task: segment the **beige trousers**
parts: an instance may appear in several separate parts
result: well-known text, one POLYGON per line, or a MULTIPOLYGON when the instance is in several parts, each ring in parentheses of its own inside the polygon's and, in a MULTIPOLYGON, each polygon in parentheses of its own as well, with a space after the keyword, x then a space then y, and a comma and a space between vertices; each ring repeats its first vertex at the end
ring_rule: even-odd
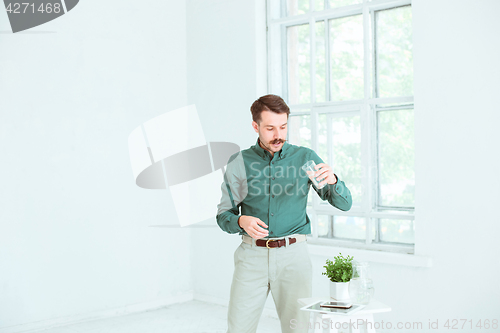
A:
POLYGON ((255 333, 267 298, 270 290, 273 297, 278 316, 280 320, 282 333, 307 333, 307 325, 300 325, 296 323, 309 323, 310 317, 310 312, 300 310, 299 298, 308 298, 312 296, 312 266, 309 254, 307 240, 278 248, 259 247, 253 244, 241 243, 234 253, 234 273, 231 288, 228 315, 228 333, 255 333), (301 331, 300 327, 305 327, 301 331))

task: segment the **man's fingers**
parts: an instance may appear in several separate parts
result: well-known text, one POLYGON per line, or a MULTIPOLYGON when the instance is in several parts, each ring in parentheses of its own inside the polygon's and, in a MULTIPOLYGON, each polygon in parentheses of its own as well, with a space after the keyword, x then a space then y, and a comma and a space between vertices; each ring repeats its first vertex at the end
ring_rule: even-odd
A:
POLYGON ((330 167, 327 166, 322 169, 316 172, 316 176, 315 177, 321 177, 319 178, 319 179, 328 177, 330 173, 333 173, 330 167), (319 176, 324 176, 322 177, 319 176))
POLYGON ((268 230, 262 228, 258 226, 255 226, 253 230, 255 230, 255 232, 259 232, 258 233, 267 235, 268 234, 268 230))
POLYGON ((257 239, 265 237, 269 234, 268 230, 264 229, 263 227, 267 228, 268 226, 261 220, 257 218, 255 218, 250 225, 247 231, 247 232, 252 238, 257 239))
POLYGON ((329 170, 329 166, 328 165, 324 163, 320 163, 315 166, 316 172, 313 172, 313 176, 316 177, 323 173, 328 171, 329 170))
POLYGON ((318 171, 318 173, 316 175, 316 179, 320 180, 321 179, 326 178, 328 175, 328 170, 322 169, 324 170, 318 171))
POLYGON ((315 168, 318 169, 319 169, 326 165, 325 163, 320 163, 316 165, 315 168))
POLYGON ((256 239, 262 238, 268 235, 269 234, 265 233, 259 231, 255 229, 253 229, 252 233, 253 233, 252 237, 256 239))
POLYGON ((268 235, 268 230, 264 229, 261 227, 257 225, 256 224, 253 228, 253 230, 254 232, 264 236, 268 235))
POLYGON ((324 168, 325 169, 320 170, 315 173, 315 177, 317 177, 325 173, 326 172, 328 171, 324 168))
POLYGON ((257 224, 262 226, 266 228, 268 227, 262 220, 258 219, 257 220, 257 224))

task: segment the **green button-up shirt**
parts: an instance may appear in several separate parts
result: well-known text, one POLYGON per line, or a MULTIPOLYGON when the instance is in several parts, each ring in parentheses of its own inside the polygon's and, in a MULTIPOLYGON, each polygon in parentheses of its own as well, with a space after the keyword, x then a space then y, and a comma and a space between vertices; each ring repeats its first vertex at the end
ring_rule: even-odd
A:
POLYGON ((257 144, 230 156, 224 175, 224 181, 221 186, 222 196, 218 209, 216 219, 221 229, 231 234, 236 233, 248 235, 245 230, 238 225, 238 219, 240 214, 258 218, 268 225, 269 238, 280 237, 293 234, 311 234, 310 220, 306 212, 307 197, 311 184, 322 200, 326 200, 333 206, 346 212, 353 205, 350 191, 340 179, 333 185, 327 184, 321 189, 317 189, 303 169, 301 168, 308 160, 312 160, 317 164, 325 162, 310 148, 293 145, 285 142, 280 151, 273 156, 259 145, 259 138, 257 144))

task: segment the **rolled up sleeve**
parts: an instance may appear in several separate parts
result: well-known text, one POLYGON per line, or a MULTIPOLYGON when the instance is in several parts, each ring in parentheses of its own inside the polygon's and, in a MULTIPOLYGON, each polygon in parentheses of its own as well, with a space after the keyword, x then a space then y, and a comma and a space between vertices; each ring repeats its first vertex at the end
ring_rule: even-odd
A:
POLYGON ((246 177, 242 155, 238 153, 231 156, 226 167, 224 174, 224 180, 221 185, 221 199, 217 209, 216 221, 221 229, 226 232, 232 234, 242 232, 245 230, 238 225, 238 220, 240 216, 240 209, 241 203, 248 193, 246 177))

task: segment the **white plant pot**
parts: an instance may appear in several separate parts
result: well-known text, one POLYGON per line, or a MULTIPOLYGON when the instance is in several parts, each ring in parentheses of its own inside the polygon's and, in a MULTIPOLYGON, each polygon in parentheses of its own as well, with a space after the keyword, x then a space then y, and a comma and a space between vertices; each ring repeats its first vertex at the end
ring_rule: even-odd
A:
POLYGON ((349 282, 334 282, 330 281, 330 297, 333 299, 340 301, 348 301, 350 300, 349 291, 348 286, 349 288, 349 282))

